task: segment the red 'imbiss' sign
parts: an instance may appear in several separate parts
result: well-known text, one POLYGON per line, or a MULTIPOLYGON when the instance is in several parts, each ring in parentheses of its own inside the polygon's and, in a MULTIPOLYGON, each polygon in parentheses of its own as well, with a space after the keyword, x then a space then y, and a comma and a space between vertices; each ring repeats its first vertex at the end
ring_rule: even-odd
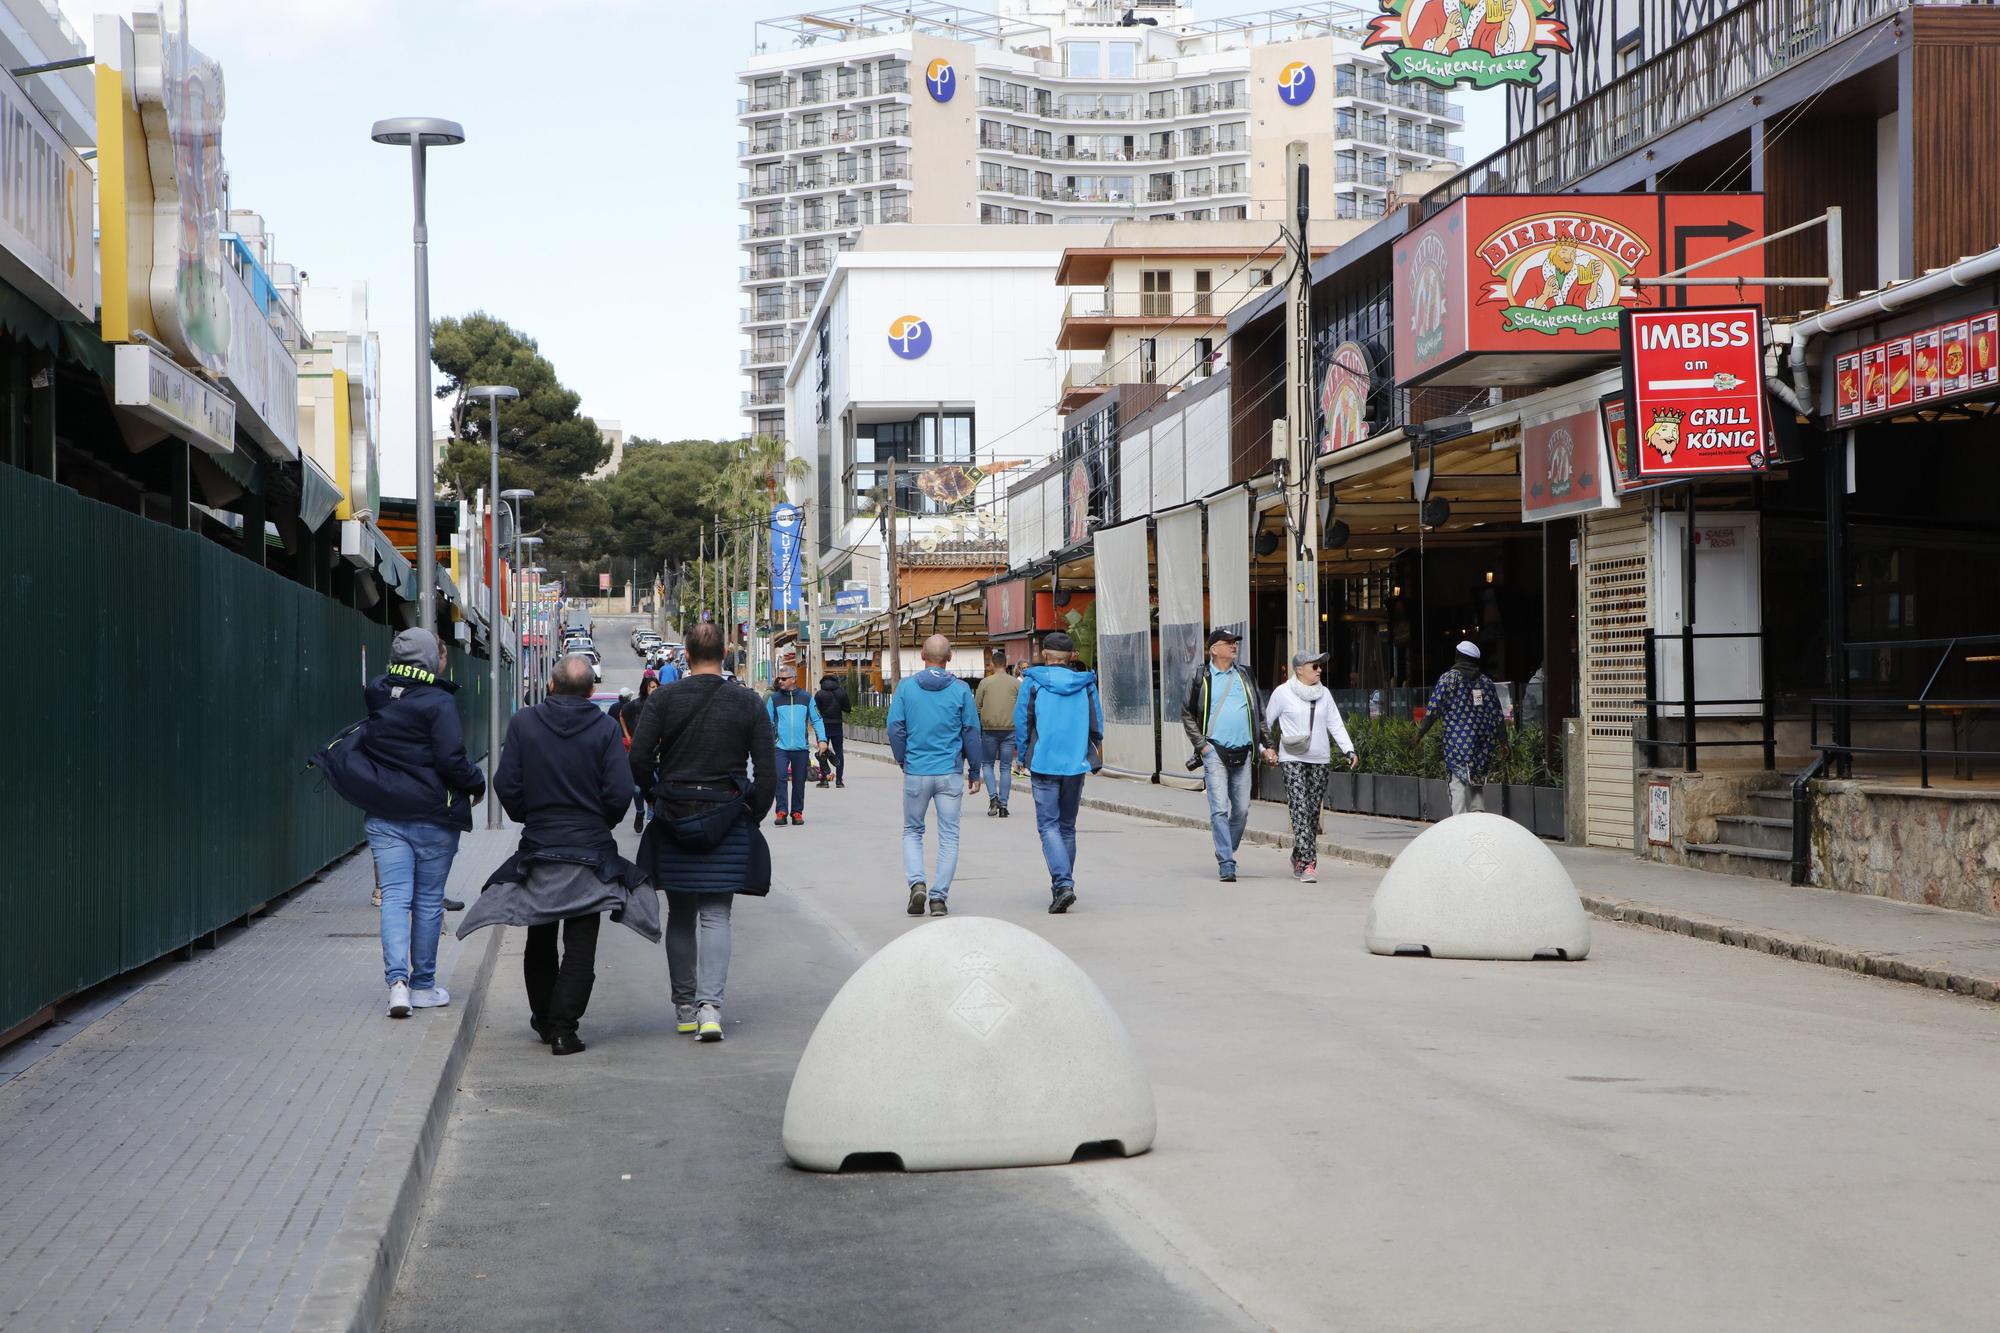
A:
POLYGON ((1761 470, 1766 464, 1769 423, 1762 381, 1761 311, 1751 305, 1623 312, 1621 335, 1627 393, 1638 454, 1638 475, 1643 479, 1761 470))

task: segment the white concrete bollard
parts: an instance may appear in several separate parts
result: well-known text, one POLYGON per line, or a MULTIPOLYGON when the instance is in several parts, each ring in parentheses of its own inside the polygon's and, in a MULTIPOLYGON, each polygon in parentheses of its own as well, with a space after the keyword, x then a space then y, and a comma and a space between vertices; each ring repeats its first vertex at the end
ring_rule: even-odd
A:
POLYGON ((1432 957, 1505 960, 1545 958, 1583 959, 1590 948, 1590 926, 1574 885, 1563 865, 1539 839, 1515 822, 1496 815, 1472 812, 1450 817, 1419 835, 1398 855, 1383 876, 1370 908, 1364 933, 1368 949, 1375 954, 1427 954, 1432 957))
POLYGON ((797 1167, 833 1173, 853 1155, 893 1154, 911 1171, 1048 1165, 1069 1162, 1080 1146, 1112 1143, 1127 1157, 1150 1149, 1157 1129, 1153 1094, 1130 1036, 1097 985, 1061 951, 1027 929, 994 918, 954 917, 913 928, 865 962, 833 998, 803 1053, 791 1087, 781 1135, 786 1155, 797 1167))

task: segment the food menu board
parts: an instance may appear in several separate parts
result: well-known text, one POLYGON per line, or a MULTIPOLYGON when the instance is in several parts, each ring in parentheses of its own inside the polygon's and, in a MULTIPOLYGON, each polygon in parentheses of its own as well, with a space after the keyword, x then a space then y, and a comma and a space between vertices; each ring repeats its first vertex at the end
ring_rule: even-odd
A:
POLYGON ((2000 312, 1990 312, 1972 319, 1949 322, 1864 347, 1835 357, 1835 422, 1841 424, 1929 405, 1968 394, 2000 389, 2000 312))

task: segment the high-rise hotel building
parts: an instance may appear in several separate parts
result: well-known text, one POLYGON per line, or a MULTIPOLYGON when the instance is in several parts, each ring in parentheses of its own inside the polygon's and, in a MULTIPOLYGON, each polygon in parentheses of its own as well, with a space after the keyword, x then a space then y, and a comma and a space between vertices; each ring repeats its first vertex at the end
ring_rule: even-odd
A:
POLYGON ((897 222, 1045 225, 1143 220, 1278 219, 1285 213, 1284 146, 1295 139, 1308 145, 1313 215, 1337 219, 1379 216, 1399 174, 1457 165, 1462 111, 1441 92, 1387 81, 1381 59, 1360 49, 1369 11, 1338 3, 1305 4, 1236 17, 1196 20, 1192 4, 1153 0, 1091 5, 1054 0, 996 0, 997 13, 928 0, 884 0, 759 22, 739 101, 745 347, 743 403, 750 431, 784 434, 784 370, 835 259, 863 226, 897 222))

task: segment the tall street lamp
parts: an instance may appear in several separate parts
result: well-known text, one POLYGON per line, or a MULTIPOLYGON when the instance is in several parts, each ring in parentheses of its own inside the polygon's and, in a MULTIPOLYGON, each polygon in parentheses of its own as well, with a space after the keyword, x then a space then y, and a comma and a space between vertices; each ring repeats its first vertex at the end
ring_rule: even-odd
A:
MULTIPOLYGON (((493 790, 501 741, 501 649, 503 621, 500 610, 499 559, 500 536, 497 510, 488 510, 494 517, 485 544, 488 588, 488 627, 490 662, 489 739, 487 758, 489 791, 493 790)), ((520 397, 519 390, 507 385, 481 385, 467 389, 467 397, 486 400, 489 410, 489 497, 499 498, 499 409, 502 402, 520 397)), ((498 829, 503 825, 498 799, 488 800, 488 829, 498 829)))
MULTIPOLYGON (((436 603, 435 464, 430 415, 431 339, 428 282, 428 238, 426 218, 426 148, 461 144, 466 136, 457 122, 430 117, 402 117, 377 121, 370 132, 376 143, 410 147, 415 201, 413 240, 415 256, 415 397, 417 517, 417 575, 419 586, 419 626, 436 633, 436 603)), ((489 819, 497 819, 497 802, 489 805, 489 819)))

